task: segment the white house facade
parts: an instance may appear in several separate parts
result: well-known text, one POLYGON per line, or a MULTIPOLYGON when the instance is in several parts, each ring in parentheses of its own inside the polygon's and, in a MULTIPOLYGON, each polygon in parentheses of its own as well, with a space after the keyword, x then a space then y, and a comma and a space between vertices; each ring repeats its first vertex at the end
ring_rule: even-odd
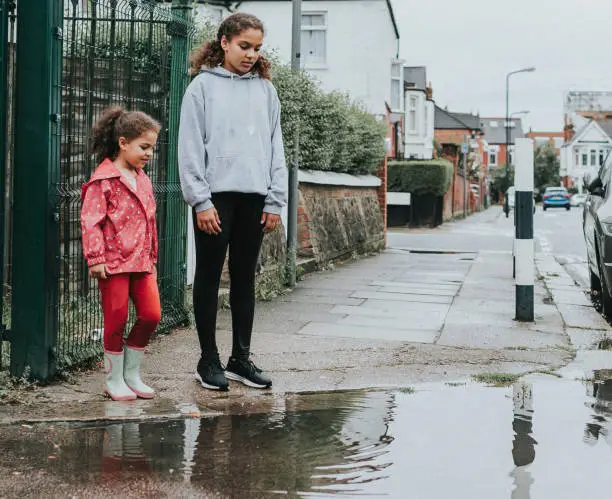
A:
MULTIPOLYGON (((392 112, 404 112, 402 75, 403 61, 398 60, 399 34, 390 0, 314 0, 302 2, 301 47, 302 67, 318 80, 324 90, 348 92, 353 99, 361 101, 369 112, 382 117, 386 115, 388 106, 392 112)), ((263 21, 266 31, 264 48, 275 52, 283 62, 289 63, 291 59, 292 27, 292 0, 226 1, 210 0, 199 5, 196 20, 209 20, 216 23, 231 12, 227 7, 256 15, 263 21)))
POLYGON ((434 146, 434 114, 435 106, 433 101, 428 98, 426 92, 413 89, 405 91, 405 134, 404 157, 408 159, 432 159, 434 146))
POLYGON ((573 138, 562 146, 560 152, 560 174, 562 178, 571 181, 571 184, 576 185, 581 192, 583 188, 582 179, 585 171, 594 168, 599 168, 603 163, 608 155, 612 150, 612 123, 608 120, 603 121, 593 120, 589 120, 584 126, 577 131, 573 138))

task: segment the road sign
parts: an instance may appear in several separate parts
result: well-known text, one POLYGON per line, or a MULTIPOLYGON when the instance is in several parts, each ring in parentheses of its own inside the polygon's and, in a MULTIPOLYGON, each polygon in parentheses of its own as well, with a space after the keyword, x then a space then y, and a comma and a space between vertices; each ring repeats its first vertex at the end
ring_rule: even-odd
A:
POLYGON ((462 154, 467 154, 469 150, 469 145, 467 143, 463 143, 462 146, 462 150, 461 148, 462 154))

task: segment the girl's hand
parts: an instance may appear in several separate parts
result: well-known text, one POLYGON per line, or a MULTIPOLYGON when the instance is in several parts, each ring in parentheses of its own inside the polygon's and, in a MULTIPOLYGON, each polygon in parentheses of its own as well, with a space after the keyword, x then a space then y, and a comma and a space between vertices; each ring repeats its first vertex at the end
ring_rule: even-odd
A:
POLYGON ((220 228, 221 222, 217 210, 213 207, 211 208, 197 213, 197 225, 200 230, 212 235, 216 235, 222 232, 221 227, 220 228))
POLYGON ((261 223, 264 227, 263 228, 264 232, 268 233, 274 231, 277 227, 280 222, 280 215, 268 213, 264 212, 262 216, 261 223))
POLYGON ((106 279, 107 277, 106 271, 105 268, 105 264, 99 264, 93 266, 89 268, 89 273, 90 277, 98 279, 106 279))

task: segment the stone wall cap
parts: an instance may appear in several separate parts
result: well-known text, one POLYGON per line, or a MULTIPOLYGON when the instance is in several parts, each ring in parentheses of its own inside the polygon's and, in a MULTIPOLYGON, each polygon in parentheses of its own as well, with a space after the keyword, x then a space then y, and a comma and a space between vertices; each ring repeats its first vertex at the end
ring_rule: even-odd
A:
POLYGON ((303 170, 300 169, 298 175, 298 181, 301 183, 305 183, 323 185, 348 186, 351 187, 379 187, 381 184, 381 179, 373 175, 353 175, 345 173, 327 172, 323 171, 303 170))

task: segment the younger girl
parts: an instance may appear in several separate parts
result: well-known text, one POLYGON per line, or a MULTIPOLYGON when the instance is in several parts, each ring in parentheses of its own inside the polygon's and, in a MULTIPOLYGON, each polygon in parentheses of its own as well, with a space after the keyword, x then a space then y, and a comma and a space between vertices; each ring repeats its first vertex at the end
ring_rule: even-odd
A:
POLYGON ((196 377, 205 388, 227 390, 229 378, 257 388, 269 388, 272 381, 249 359, 254 313, 254 287, 256 266, 264 232, 276 229, 287 195, 287 178, 280 122, 280 103, 275 89, 269 80, 270 63, 259 54, 265 33, 262 22, 254 16, 243 13, 235 13, 224 20, 218 30, 216 39, 203 45, 192 57, 192 71, 199 72, 187 89, 182 106, 179 133, 179 170, 184 198, 193 209, 196 250, 196 269, 193 291, 194 310, 201 351, 196 377), (215 336, 219 282, 228 246, 229 250, 230 296, 233 333, 232 354, 224 372, 219 359, 215 336))
POLYGON ((140 380, 140 367, 145 348, 160 320, 161 310, 156 278, 158 244, 155 213, 156 208, 151 181, 142 169, 152 158, 160 126, 153 118, 141 112, 128 112, 118 106, 105 111, 93 128, 91 148, 100 163, 89 181, 83 185, 81 218, 83 250, 89 267, 90 276, 99 280, 104 321, 104 340, 106 383, 105 392, 114 400, 131 400, 137 398, 153 398, 154 391, 140 380), (128 316, 129 297, 134 302, 137 318, 124 346, 124 331, 128 316))

